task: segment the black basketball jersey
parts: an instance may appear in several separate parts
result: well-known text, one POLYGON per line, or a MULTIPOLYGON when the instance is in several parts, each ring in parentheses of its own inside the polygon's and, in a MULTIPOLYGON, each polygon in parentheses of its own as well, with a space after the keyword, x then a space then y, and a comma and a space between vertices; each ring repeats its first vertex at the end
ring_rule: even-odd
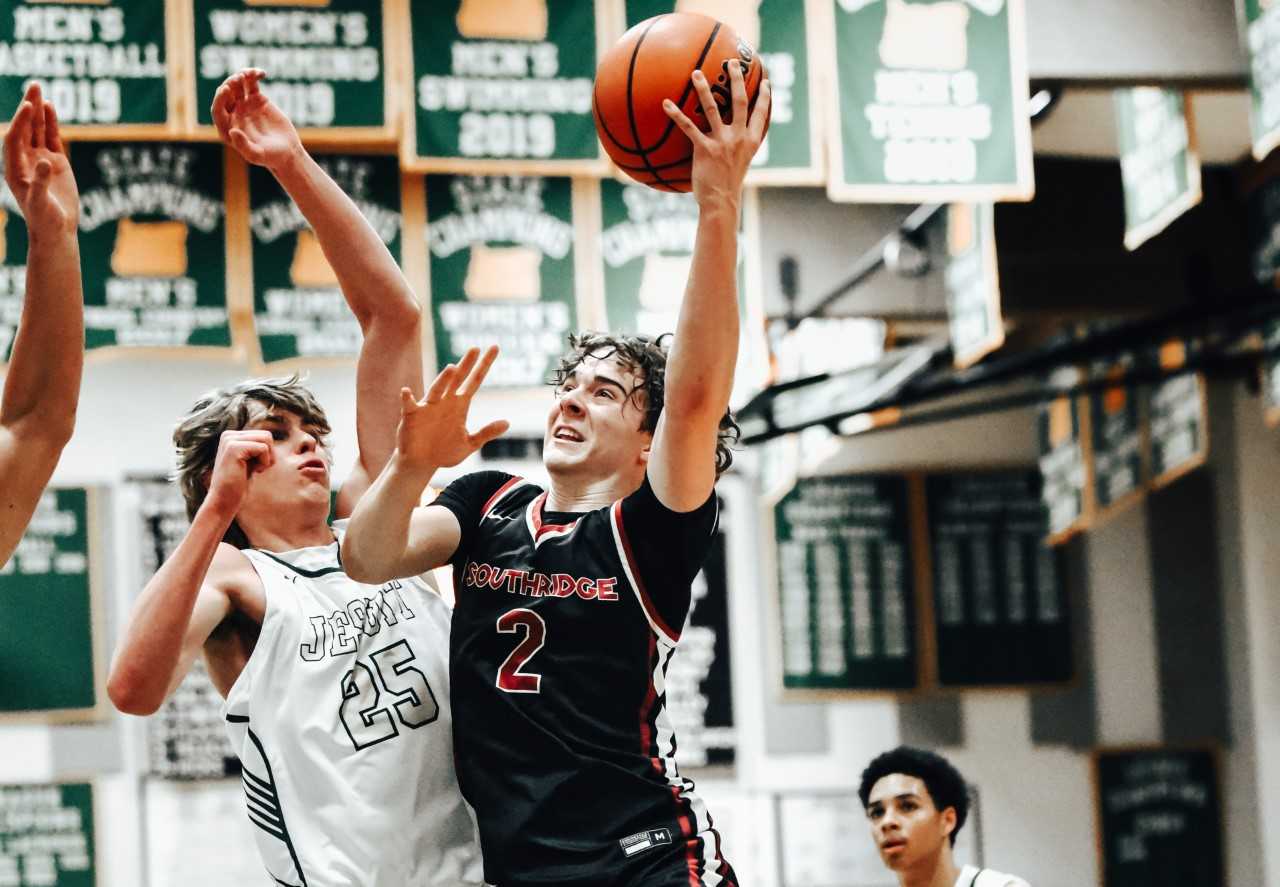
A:
POLYGON ((484 472, 465 476, 449 486, 435 502, 453 511, 463 530, 453 561, 456 602, 451 629, 450 668, 458 784, 478 815, 486 879, 503 887, 524 885, 735 884, 707 810, 675 766, 676 741, 665 706, 665 675, 690 605, 690 585, 709 550, 716 523, 716 496, 694 512, 674 513, 659 502, 646 479, 639 491, 607 507, 584 513, 547 513, 543 489, 506 473, 484 472))

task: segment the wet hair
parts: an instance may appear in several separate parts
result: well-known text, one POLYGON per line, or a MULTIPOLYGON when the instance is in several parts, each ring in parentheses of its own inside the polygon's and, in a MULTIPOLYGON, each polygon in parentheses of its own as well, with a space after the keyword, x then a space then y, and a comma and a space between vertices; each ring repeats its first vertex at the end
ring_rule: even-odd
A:
MULTIPOLYGON (((174 477, 186 503, 188 518, 192 519, 207 496, 207 481, 216 459, 220 439, 223 431, 243 429, 262 416, 280 410, 291 412, 299 417, 302 423, 318 432, 322 440, 331 430, 326 415, 310 390, 303 385, 296 374, 288 377, 256 379, 212 391, 199 398, 188 415, 179 422, 173 434, 177 462, 174 477)), ((241 549, 252 547, 237 522, 233 520, 223 540, 241 549)))
MULTIPOLYGON (((655 337, 584 332, 570 335, 568 339, 570 350, 562 357, 550 383, 558 388, 588 355, 602 360, 614 356, 620 365, 638 375, 641 379, 628 395, 631 400, 643 392, 644 402, 635 401, 645 410, 640 430, 651 432, 655 430, 665 402, 665 374, 668 355, 670 333, 655 337)), ((731 466, 733 461, 732 445, 740 439, 740 428, 727 408, 719 423, 715 457, 717 479, 731 466)))
POLYGON ((940 812, 949 807, 955 808, 956 824, 949 837, 952 847, 966 820, 970 803, 969 791, 964 779, 955 767, 943 757, 927 750, 906 746, 900 746, 878 756, 870 762, 862 774, 858 794, 864 809, 868 806, 871 790, 880 779, 891 774, 902 774, 920 779, 925 785, 936 807, 940 812))

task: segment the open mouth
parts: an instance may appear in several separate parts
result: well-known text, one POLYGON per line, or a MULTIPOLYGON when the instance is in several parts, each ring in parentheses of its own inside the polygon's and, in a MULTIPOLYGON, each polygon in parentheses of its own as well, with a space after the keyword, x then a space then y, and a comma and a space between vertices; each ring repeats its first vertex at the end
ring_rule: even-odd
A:
POLYGON ((556 429, 553 435, 553 439, 574 442, 584 442, 583 436, 577 432, 566 427, 561 427, 556 429))
POLYGON ((299 466, 299 469, 305 476, 322 478, 327 476, 327 466, 322 460, 316 459, 311 459, 299 466))

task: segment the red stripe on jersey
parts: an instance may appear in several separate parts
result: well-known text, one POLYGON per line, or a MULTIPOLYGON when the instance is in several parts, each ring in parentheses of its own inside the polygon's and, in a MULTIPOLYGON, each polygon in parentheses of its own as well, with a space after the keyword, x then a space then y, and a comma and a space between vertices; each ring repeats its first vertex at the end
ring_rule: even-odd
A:
POLYGON ((689 870, 691 887, 703 887, 703 881, 698 871, 699 863, 697 852, 696 851, 698 842, 696 839, 686 843, 686 854, 689 870))
POLYGON ((544 535, 554 533, 568 531, 576 525, 577 519, 567 524, 543 524, 543 509, 548 493, 543 491, 532 503, 532 514, 535 542, 544 535))
POLYGON ((642 754, 648 758, 656 773, 665 779, 665 773, 655 753, 654 738, 653 709, 657 699, 657 693, 652 677, 653 671, 657 664, 656 649, 656 637, 649 635, 649 667, 646 694, 640 710, 640 734, 642 754))
POLYGON ((482 509, 482 520, 491 510, 502 497, 514 486, 522 482, 523 479, 519 477, 513 477, 499 487, 484 505, 482 509))
POLYGON ((630 573, 634 580, 636 589, 641 599, 641 603, 650 619, 673 642, 678 642, 681 633, 672 631, 654 605, 645 588, 637 562, 634 556, 627 531, 624 524, 621 500, 614 502, 613 511, 622 544, 630 569, 630 573))

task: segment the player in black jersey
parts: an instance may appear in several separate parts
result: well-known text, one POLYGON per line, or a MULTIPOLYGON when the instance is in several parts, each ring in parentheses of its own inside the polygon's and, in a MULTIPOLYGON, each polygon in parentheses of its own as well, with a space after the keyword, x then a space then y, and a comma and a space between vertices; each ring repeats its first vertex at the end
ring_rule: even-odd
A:
POLYGON ((457 464, 506 427, 498 421, 471 435, 465 426, 469 404, 498 352, 474 350, 439 374, 420 403, 403 391, 398 450, 357 508, 341 551, 348 574, 362 581, 380 581, 451 562, 458 591, 449 647, 459 785, 478 814, 487 880, 503 887, 674 887, 678 885, 737 885, 707 811, 674 765, 675 740, 665 706, 665 673, 689 610, 691 582, 708 552, 716 520, 715 479, 729 463, 727 440, 736 430, 727 411, 739 338, 735 274, 742 180, 760 143, 769 105, 767 82, 749 119, 741 69, 731 65, 732 123, 723 123, 705 78, 693 77, 711 130, 705 135, 672 105, 667 112, 694 143, 693 188, 700 215, 690 279, 669 350, 648 339, 581 335, 557 375, 556 399, 547 419, 544 461, 551 482, 546 490, 507 474, 484 472, 463 476, 428 507, 414 508, 436 469, 457 464))

